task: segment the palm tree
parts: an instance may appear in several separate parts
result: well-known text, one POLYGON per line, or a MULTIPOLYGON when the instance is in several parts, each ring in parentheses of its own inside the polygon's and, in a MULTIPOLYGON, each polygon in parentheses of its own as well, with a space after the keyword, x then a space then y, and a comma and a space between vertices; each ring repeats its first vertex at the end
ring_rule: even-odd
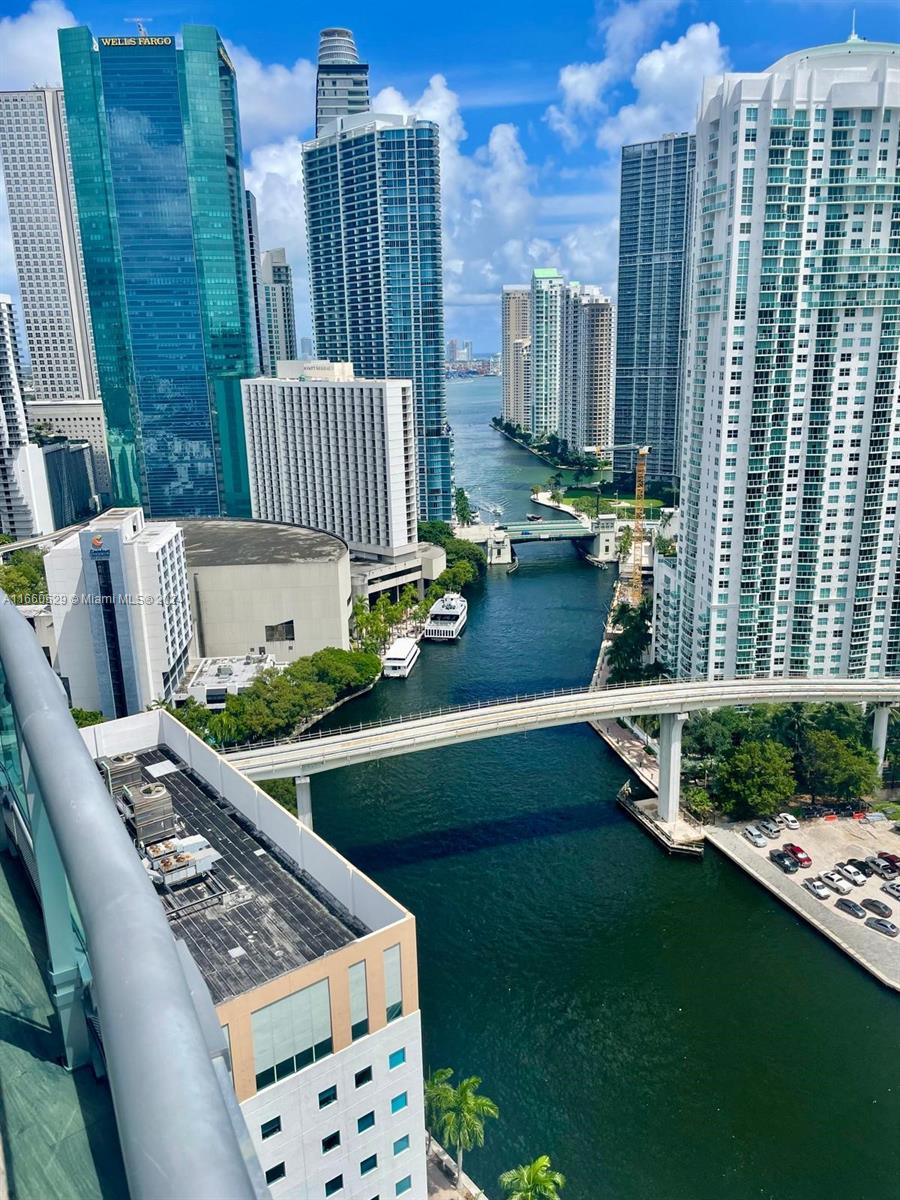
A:
POLYGON ((426 1153, 430 1152, 432 1134, 430 1128, 432 1124, 439 1122, 449 1099, 454 1090, 449 1081, 453 1074, 453 1068, 443 1068, 430 1072, 425 1082, 424 1093, 425 1117, 427 1134, 426 1153))
POLYGON ((463 1152, 484 1145, 484 1122, 487 1117, 496 1118, 500 1115, 497 1106, 491 1099, 477 1093, 482 1079, 473 1076, 462 1080, 457 1087, 450 1087, 440 1118, 439 1124, 442 1140, 457 1150, 457 1187, 461 1182, 463 1166, 463 1152))
POLYGON ((552 1170, 550 1156, 542 1155, 529 1164, 524 1164, 502 1174, 499 1181, 507 1200, 559 1200, 559 1192, 565 1185, 565 1176, 559 1172, 552 1170))

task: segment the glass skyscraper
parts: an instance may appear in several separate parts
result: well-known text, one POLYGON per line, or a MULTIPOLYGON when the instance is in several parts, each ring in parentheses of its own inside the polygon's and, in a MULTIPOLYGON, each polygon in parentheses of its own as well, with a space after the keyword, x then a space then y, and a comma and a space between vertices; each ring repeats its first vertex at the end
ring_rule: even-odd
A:
POLYGON ((215 28, 185 25, 179 50, 174 36, 99 37, 95 42, 88 27, 62 29, 59 36, 71 155, 100 388, 107 421, 114 502, 142 506, 154 517, 186 515, 251 515, 240 390, 240 378, 254 373, 256 355, 249 287, 245 204, 235 72, 215 28))
POLYGON ((437 125, 414 117, 365 113, 336 119, 317 139, 303 145, 303 159, 313 323, 318 355, 326 360, 351 362, 360 378, 410 378, 414 384, 418 461, 419 512, 422 519, 451 519, 453 495, 452 449, 445 400, 439 146, 437 125))
MULTIPOLYGON (((622 147, 614 437, 616 444, 649 444, 652 449, 647 461, 647 477, 672 480, 679 471, 679 413, 681 393, 683 318, 686 254, 690 222, 690 200, 695 154, 695 136, 687 133, 667 135, 658 140, 622 147)), ((616 451, 613 457, 615 472, 633 472, 635 464, 635 451, 616 451)))

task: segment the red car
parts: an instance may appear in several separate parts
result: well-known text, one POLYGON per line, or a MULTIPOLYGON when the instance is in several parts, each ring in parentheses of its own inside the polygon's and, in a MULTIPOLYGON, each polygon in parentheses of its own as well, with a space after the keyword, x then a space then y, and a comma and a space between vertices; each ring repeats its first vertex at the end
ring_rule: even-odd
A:
POLYGON ((802 848, 795 844, 791 843, 787 843, 783 845, 783 850, 794 858, 800 867, 805 868, 812 866, 812 859, 802 848))
POLYGON ((878 856, 888 862, 900 873, 900 855, 890 852, 879 852, 878 856))

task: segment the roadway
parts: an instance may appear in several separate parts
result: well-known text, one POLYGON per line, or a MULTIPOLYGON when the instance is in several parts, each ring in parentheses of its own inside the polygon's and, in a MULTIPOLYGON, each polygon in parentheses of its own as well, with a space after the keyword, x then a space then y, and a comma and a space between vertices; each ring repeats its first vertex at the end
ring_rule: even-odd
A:
POLYGON ((496 533, 505 532, 511 542, 520 543, 553 540, 580 540, 592 538, 594 535, 590 527, 574 520, 554 520, 545 522, 504 522, 496 528, 496 533))
POLYGON ((230 763, 253 780, 305 776, 349 765, 513 733, 624 716, 679 714, 692 711, 764 703, 809 703, 848 702, 887 705, 900 704, 900 677, 873 679, 797 678, 682 681, 561 692, 514 698, 315 735, 268 745, 235 749, 226 754, 230 763))

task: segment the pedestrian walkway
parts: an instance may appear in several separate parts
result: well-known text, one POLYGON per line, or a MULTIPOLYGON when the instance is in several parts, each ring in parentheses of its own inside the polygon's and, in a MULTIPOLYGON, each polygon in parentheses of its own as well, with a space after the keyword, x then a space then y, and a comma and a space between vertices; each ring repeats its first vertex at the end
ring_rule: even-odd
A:
POLYGON ((455 1165, 449 1154, 432 1138, 428 1161, 428 1200, 489 1200, 486 1195, 464 1171, 462 1178, 462 1186, 457 1188, 452 1181, 455 1177, 455 1165))

